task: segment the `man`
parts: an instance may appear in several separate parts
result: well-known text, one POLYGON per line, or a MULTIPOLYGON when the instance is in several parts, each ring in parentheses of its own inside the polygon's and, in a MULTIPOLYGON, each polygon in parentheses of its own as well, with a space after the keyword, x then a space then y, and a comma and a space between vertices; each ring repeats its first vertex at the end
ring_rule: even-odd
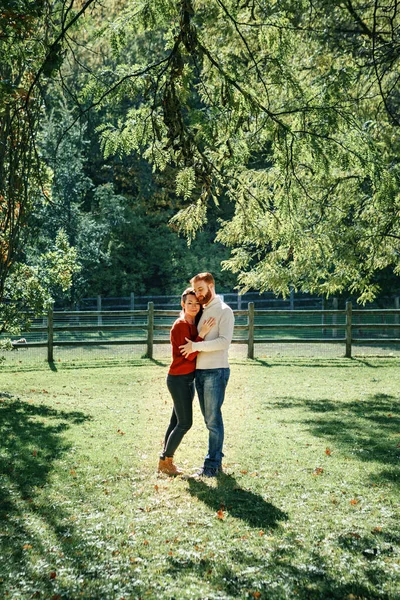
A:
POLYGON ((227 305, 216 295, 214 277, 209 273, 200 273, 190 280, 198 300, 203 307, 203 313, 198 325, 199 330, 204 321, 211 317, 215 319, 215 325, 205 337, 204 341, 194 342, 185 337, 187 344, 180 346, 181 353, 186 356, 198 350, 195 377, 195 383, 201 409, 209 434, 208 454, 205 458, 203 468, 196 474, 199 476, 216 477, 222 469, 224 430, 221 408, 224 400, 226 386, 228 382, 230 371, 228 359, 228 350, 232 339, 234 326, 234 317, 232 309, 227 305))

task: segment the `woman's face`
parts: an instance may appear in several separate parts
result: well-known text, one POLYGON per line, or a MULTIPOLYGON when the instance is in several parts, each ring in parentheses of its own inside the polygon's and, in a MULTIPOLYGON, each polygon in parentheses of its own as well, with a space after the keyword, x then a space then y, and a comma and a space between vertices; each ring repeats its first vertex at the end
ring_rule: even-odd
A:
POLYGON ((186 314, 191 317, 195 317, 198 313, 200 310, 200 304, 195 295, 193 294, 188 294, 186 297, 185 302, 182 302, 182 307, 184 310, 185 314, 186 314))

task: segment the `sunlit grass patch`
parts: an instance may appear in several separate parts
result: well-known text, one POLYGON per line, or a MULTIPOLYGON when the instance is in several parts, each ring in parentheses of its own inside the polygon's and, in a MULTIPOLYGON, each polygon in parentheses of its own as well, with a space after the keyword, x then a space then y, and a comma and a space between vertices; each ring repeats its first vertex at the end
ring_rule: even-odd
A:
MULTIPOLYGON (((290 598, 369 598, 394 600, 399 597, 400 574, 399 481, 398 465, 400 438, 398 361, 294 360, 234 361, 224 408, 226 432, 224 471, 217 479, 170 478, 156 474, 157 459, 172 406, 165 384, 167 361, 137 361, 120 365, 74 368, 60 364, 57 370, 3 372, 0 376, 0 468, 0 598, 116 599, 163 598, 167 599, 290 598)), ((207 434, 195 400, 195 423, 178 450, 175 458, 189 476, 202 464, 207 445, 207 434)))

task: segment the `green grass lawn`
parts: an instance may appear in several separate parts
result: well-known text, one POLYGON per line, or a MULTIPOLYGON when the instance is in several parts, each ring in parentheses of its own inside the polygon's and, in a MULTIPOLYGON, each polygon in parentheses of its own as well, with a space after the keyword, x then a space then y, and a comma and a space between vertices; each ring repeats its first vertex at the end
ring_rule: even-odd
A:
MULTIPOLYGON (((399 415, 400 359, 232 360, 232 372, 224 408, 226 434, 224 471, 217 480, 172 479, 156 474, 156 464, 172 406, 165 384, 168 361, 133 360, 108 365, 104 362, 47 367, 2 367, 0 374, 0 599, 100 600, 159 599, 346 599, 400 599, 400 549, 399 490, 400 420, 399 415)), ((195 423, 178 450, 175 461, 189 474, 202 464, 208 438, 196 401, 195 423)))

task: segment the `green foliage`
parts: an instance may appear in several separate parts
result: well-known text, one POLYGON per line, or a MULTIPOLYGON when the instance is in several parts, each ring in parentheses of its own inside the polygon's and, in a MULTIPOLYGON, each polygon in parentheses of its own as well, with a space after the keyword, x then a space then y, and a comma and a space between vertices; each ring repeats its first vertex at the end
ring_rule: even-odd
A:
POLYGON ((175 281, 178 261, 192 263, 195 236, 200 234, 201 261, 222 260, 231 280, 243 289, 272 290, 285 296, 291 288, 325 294, 352 293, 363 303, 380 293, 380 273, 399 275, 400 179, 399 158, 400 97, 398 93, 399 39, 399 7, 390 0, 375 5, 357 0, 345 3, 304 0, 262 3, 227 0, 140 0, 108 0, 102 5, 89 0, 81 6, 61 1, 32 3, 21 0, 8 4, 0 16, 0 111, 4 124, 0 130, 0 247, 4 258, 0 263, 0 296, 12 264, 26 256, 37 258, 62 227, 71 245, 76 247, 81 271, 74 276, 71 301, 88 291, 161 289, 158 280, 175 281), (174 232, 182 233, 192 245, 186 251, 174 232), (38 130, 43 126, 42 152, 38 152, 38 130), (96 134, 105 157, 100 158, 96 134))
POLYGON ((73 274, 79 269, 76 263, 76 250, 69 245, 65 232, 60 230, 57 235, 54 243, 51 248, 40 256, 34 265, 23 263, 15 263, 6 281, 4 294, 6 302, 0 305, 0 332, 14 335, 22 331, 28 330, 32 317, 43 314, 52 304, 60 287, 64 292, 71 286, 73 274))
MULTIPOLYGON (((110 111, 127 103, 127 81, 134 92, 133 106, 117 121, 103 126, 103 145, 108 156, 117 152, 141 152, 156 170, 174 169, 177 194, 182 196, 185 203, 172 222, 190 241, 207 221, 206 210, 222 197, 229 198, 234 208, 232 218, 223 218, 217 239, 231 248, 231 257, 223 266, 237 275, 241 289, 273 290, 285 296, 291 287, 327 295, 346 291, 358 295, 360 303, 372 299, 380 292, 376 274, 387 268, 399 273, 400 174, 398 169, 400 105, 396 87, 399 59, 398 6, 387 0, 375 8, 360 1, 344 4, 300 0, 289 3, 239 3, 232 0, 168 3, 159 1, 143 2, 134 14, 131 3, 126 4, 130 22, 118 47, 119 70, 125 77, 113 79, 120 92, 103 99, 110 111)), ((119 14, 116 25, 129 22, 119 14)), ((92 91, 100 88, 92 81, 92 91)))
POLYGON ((186 201, 191 195, 196 183, 195 178, 195 173, 194 168, 191 166, 185 168, 178 172, 176 179, 176 192, 178 196, 182 196, 186 201))
POLYGON ((39 148, 39 136, 44 110, 45 92, 50 80, 60 68, 64 55, 64 41, 69 31, 94 0, 88 0, 78 13, 69 2, 41 0, 37 2, 16 0, 3 3, 0 15, 0 253, 0 328, 2 332, 16 333, 22 325, 26 327, 29 320, 27 313, 40 314, 49 306, 58 290, 65 290, 71 285, 72 275, 77 269, 75 263, 76 253, 70 245, 65 230, 56 229, 49 245, 41 248, 39 243, 34 253, 29 253, 29 239, 35 235, 31 229, 31 216, 51 201, 51 185, 52 171, 45 163, 39 148))

